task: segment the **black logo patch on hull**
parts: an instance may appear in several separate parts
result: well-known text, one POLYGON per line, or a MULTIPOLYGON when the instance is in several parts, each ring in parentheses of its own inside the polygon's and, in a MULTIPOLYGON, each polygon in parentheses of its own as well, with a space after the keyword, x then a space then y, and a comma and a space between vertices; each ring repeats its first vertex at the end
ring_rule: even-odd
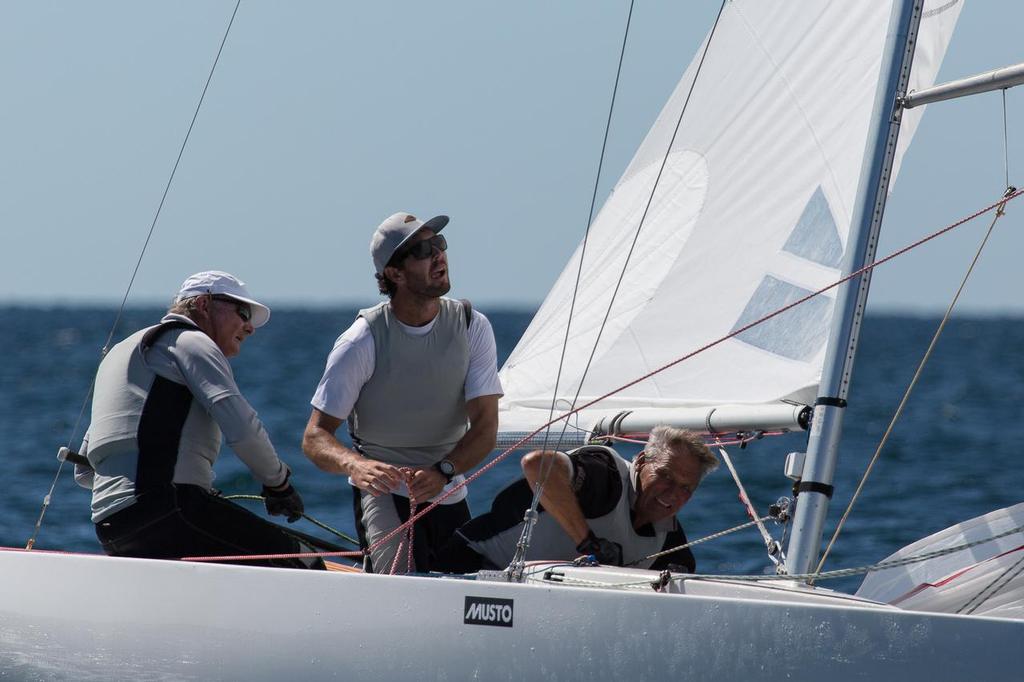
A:
POLYGON ((512 599, 491 598, 466 596, 464 606, 464 624, 497 626, 504 627, 513 627, 514 606, 512 599))

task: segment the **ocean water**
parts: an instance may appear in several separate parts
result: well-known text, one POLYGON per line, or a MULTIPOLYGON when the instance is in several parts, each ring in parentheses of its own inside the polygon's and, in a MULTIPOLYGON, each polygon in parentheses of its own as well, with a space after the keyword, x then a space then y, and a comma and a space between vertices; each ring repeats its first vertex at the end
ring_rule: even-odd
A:
MULTIPOLYGON (((1023 500, 1024 468, 1021 455, 1024 438, 1024 318, 956 318, 951 321, 830 558, 827 569, 871 564, 912 541, 958 522, 1023 500)), ((4 510, 0 522, 0 546, 23 547, 32 533, 45 497, 58 471, 57 448, 70 442, 75 449, 88 420, 88 409, 79 424, 79 415, 115 315, 114 309, 0 307, 0 440, 4 453, 4 510)), ((335 337, 352 320, 355 310, 274 310, 274 321, 249 340, 233 367, 242 391, 259 412, 280 454, 293 468, 295 485, 304 497, 308 513, 334 527, 354 534, 349 487, 343 478, 319 472, 301 453, 300 442, 312 395, 335 337)), ((868 317, 856 365, 827 533, 831 533, 880 439, 939 320, 930 318, 889 315, 868 317)), ((75 485, 68 465, 59 477, 36 543, 37 548, 100 552, 89 517, 89 494, 75 485)), ((731 454, 752 499, 759 510, 791 492, 791 484, 782 474, 785 453, 805 447, 804 433, 763 439, 731 454)), ((710 476, 679 516, 691 540, 742 523, 747 519, 725 467, 710 476)), ((697 547, 698 571, 709 573, 760 573, 768 564, 759 534, 752 528, 697 547)), ((514 455, 475 482, 469 494, 474 513, 486 510, 495 493, 520 474, 514 455)), ((500 365, 527 326, 533 311, 484 310, 494 324, 500 365)), ((258 492, 258 486, 228 449, 217 463, 217 486, 227 494, 258 492)), ((160 309, 127 310, 115 340, 160 318, 160 309)), ((838 589, 855 590, 859 577, 828 583, 838 589)), ((298 528, 329 537, 303 520, 298 528)), ((783 528, 771 527, 778 539, 783 528)))

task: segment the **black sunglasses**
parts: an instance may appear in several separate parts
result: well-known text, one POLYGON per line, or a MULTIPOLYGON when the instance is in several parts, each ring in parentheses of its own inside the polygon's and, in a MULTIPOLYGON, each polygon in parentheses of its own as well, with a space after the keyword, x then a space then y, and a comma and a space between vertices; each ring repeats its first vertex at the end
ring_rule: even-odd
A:
POLYGON ((422 240, 408 247, 402 251, 398 259, 399 261, 404 260, 407 256, 411 256, 419 261, 430 257, 433 253, 434 247, 443 252, 447 247, 447 243, 443 235, 436 235, 430 238, 422 240))
POLYGON ((251 319, 252 315, 250 306, 247 304, 239 301, 228 296, 220 295, 212 295, 211 300, 219 301, 229 303, 234 305, 236 314, 241 318, 243 322, 248 323, 251 319))

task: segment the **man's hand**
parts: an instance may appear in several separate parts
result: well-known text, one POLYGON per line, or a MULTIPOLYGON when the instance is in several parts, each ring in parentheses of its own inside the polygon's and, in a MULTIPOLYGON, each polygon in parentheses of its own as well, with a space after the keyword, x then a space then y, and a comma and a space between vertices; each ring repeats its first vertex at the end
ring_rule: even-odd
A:
POLYGON ((398 468, 387 464, 366 458, 362 458, 351 464, 350 476, 353 484, 375 497, 395 491, 404 478, 398 468))
POLYGON ((301 518, 304 511, 304 505, 302 499, 292 485, 286 480, 285 485, 275 488, 264 486, 262 490, 267 512, 271 515, 286 515, 288 523, 293 523, 301 518))
POLYGON ((423 503, 439 494, 448 481, 444 475, 434 467, 429 467, 410 469, 411 478, 407 481, 410 493, 417 503, 423 503))
POLYGON ((621 566, 623 561, 621 545, 610 540, 597 537, 591 529, 588 535, 577 547, 577 551, 584 555, 593 555, 597 560, 601 564, 621 566))

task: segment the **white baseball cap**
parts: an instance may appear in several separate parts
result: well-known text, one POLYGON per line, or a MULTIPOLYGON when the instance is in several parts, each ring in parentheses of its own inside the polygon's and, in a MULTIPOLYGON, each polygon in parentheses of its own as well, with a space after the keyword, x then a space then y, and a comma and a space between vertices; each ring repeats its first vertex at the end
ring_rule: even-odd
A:
POLYGON ((388 217, 376 229, 371 240, 371 254, 377 274, 383 274, 384 269, 391 258, 413 235, 422 229, 428 229, 439 234, 450 219, 444 215, 437 216, 425 222, 421 221, 411 214, 404 212, 399 212, 388 217))
POLYGON ((203 271, 189 276, 182 284, 175 300, 179 301, 196 296, 205 295, 220 295, 227 296, 235 300, 248 304, 252 313, 251 322, 254 328, 262 327, 270 319, 270 311, 269 307, 253 299, 244 283, 236 277, 228 273, 220 271, 203 271))

